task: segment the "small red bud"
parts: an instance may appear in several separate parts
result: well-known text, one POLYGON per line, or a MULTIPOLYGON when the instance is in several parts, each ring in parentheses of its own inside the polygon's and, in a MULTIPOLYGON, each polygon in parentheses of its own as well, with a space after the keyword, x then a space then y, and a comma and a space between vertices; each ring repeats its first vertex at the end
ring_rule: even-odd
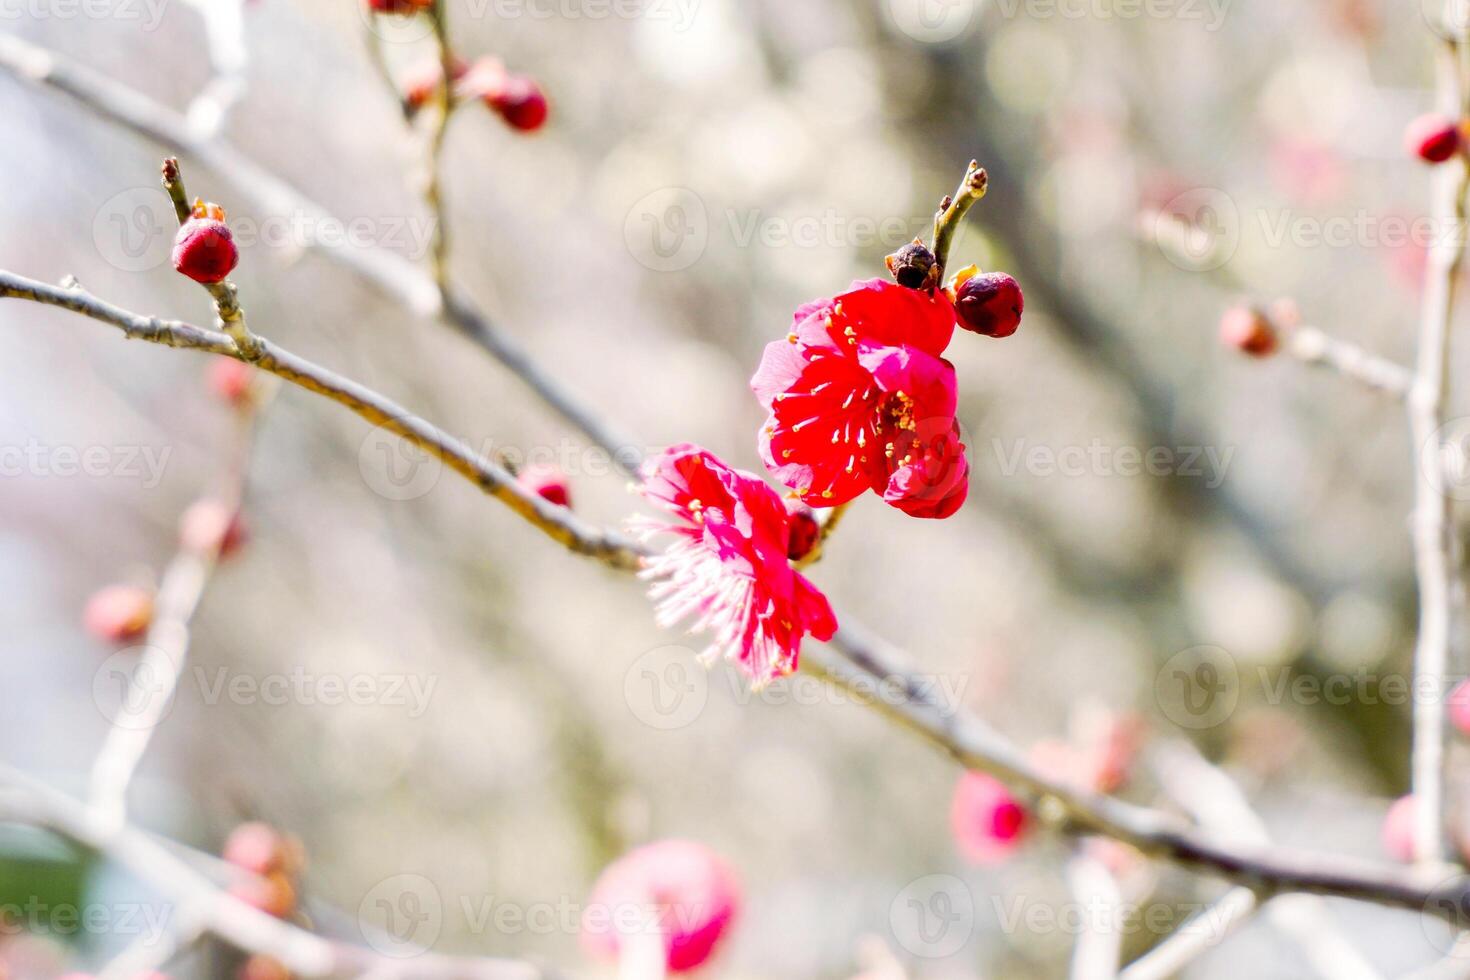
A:
POLYGON ((275 918, 286 918, 294 912, 297 900, 296 889, 287 875, 281 872, 274 872, 262 877, 255 877, 237 882, 229 887, 230 894, 245 903, 275 918))
POLYGON ((377 13, 405 15, 412 14, 430 8, 434 0, 367 0, 367 5, 370 10, 377 13))
POLYGON ((1254 357, 1266 357, 1277 350, 1277 336, 1273 325, 1263 311, 1250 307, 1241 305, 1228 308, 1221 318, 1219 328, 1221 343, 1254 357))
MULTIPOLYGON (((442 64, 440 60, 435 59, 418 63, 403 73, 400 79, 404 102, 412 110, 420 109, 434 98, 443 77, 442 64)), ((471 67, 461 59, 455 58, 452 64, 452 81, 459 81, 471 67)))
POLYGON ((231 232, 224 221, 224 210, 217 205, 196 201, 192 216, 181 225, 176 237, 172 253, 172 263, 178 272, 200 283, 216 283, 226 278, 238 262, 238 251, 231 232))
POLYGON ((283 835, 268 825, 260 822, 249 822, 238 826, 228 836, 222 852, 224 860, 238 867, 258 875, 267 875, 277 872, 293 875, 299 872, 304 863, 304 854, 300 842, 294 837, 283 835))
POLYGON ((529 132, 541 128, 548 115, 548 103, 538 84, 527 76, 510 73, 498 59, 482 57, 457 82, 457 93, 464 98, 479 98, 504 118, 507 123, 516 129, 529 132))
POLYGON ((183 548, 201 555, 215 553, 220 560, 236 552, 246 539, 247 533, 239 512, 219 500, 208 498, 194 502, 182 515, 179 526, 180 542, 183 548))
POLYGON ((149 590, 130 585, 110 585, 93 594, 85 606, 83 620, 85 628, 96 637, 111 643, 126 643, 140 638, 145 635, 152 621, 154 609, 153 595, 149 590))
POLYGON ((1010 275, 999 272, 974 274, 958 286, 955 295, 955 305, 958 324, 967 330, 995 338, 1009 337, 1018 330, 1024 307, 1023 295, 1018 283, 1010 275))
POLYGON ((811 508, 799 501, 787 500, 786 505, 789 516, 787 554, 789 560, 798 561, 808 556, 818 544, 821 534, 821 526, 811 508))
POLYGON ((527 467, 518 474, 517 481, 523 489, 559 506, 570 507, 570 497, 569 482, 566 476, 558 467, 548 464, 534 464, 527 467))
POLYGON ((497 98, 489 101, 490 105, 495 108, 512 128, 525 132, 535 131, 545 123, 549 112, 547 99, 537 83, 531 78, 521 75, 509 75, 497 98))
POLYGON ((230 404, 239 407, 250 403, 253 391, 253 383, 256 369, 246 363, 233 358, 220 356, 213 359, 208 367, 207 382, 210 389, 217 397, 230 404))
POLYGON ((1448 160, 1461 148, 1462 136, 1457 122, 1437 112, 1420 116, 1409 123, 1404 132, 1405 151, 1427 163, 1436 164, 1448 160))

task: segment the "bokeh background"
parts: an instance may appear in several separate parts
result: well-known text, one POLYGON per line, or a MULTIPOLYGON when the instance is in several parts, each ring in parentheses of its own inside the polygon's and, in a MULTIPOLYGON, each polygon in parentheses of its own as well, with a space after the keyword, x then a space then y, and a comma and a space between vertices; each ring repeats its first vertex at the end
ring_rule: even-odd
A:
MULTIPOLYGON (((1408 705, 1379 688, 1408 674, 1415 599, 1406 522, 1415 474, 1402 412, 1391 400, 1282 357, 1256 363, 1219 347, 1214 324, 1230 302, 1291 297, 1307 322, 1407 364, 1412 360, 1430 178, 1399 146, 1403 123, 1431 105, 1433 31, 1415 2, 1127 0, 689 0, 604 6, 590 0, 451 1, 455 46, 536 76, 553 101, 550 124, 527 138, 475 105, 453 117, 444 154, 454 279, 543 364, 648 448, 688 439, 753 470, 760 412, 745 382, 797 304, 882 272, 882 256, 928 228, 933 208, 973 156, 989 168, 992 188, 960 232, 955 259, 1015 274, 1028 299, 1023 329, 1004 343, 964 333, 952 345, 973 472, 969 503, 952 521, 917 522, 871 498, 859 501, 813 576, 829 595, 1022 745, 1066 731, 1084 709, 1139 713, 1153 742, 1188 738, 1240 780, 1280 841, 1379 858, 1383 811, 1407 786, 1408 705), (1165 665, 1199 644, 1228 652, 1239 702, 1209 725, 1183 725, 1165 665), (1299 676, 1346 684, 1346 696, 1310 696, 1282 686, 1299 676), (1164 473, 1127 473, 1126 455, 1157 449, 1164 473)), ((1068 910, 1067 843, 1043 835, 996 868, 965 865, 948 833, 953 764, 880 718, 801 679, 754 698, 722 667, 705 676, 692 659, 701 642, 656 627, 638 583, 562 552, 500 507, 318 397, 287 389, 261 421, 248 483, 249 546, 217 575, 198 617, 190 671, 132 794, 138 821, 209 852, 240 819, 261 818, 300 835, 311 858, 303 886, 315 926, 350 939, 382 883, 421 875, 441 901, 435 950, 544 958, 574 976, 611 976, 578 950, 574 913, 509 931, 486 923, 485 909, 574 909, 606 862, 634 844, 664 836, 701 839, 731 859, 746 885, 744 916, 710 977, 1004 978, 1064 975, 1075 934, 1017 923, 1016 909, 1068 910), (960 879, 972 900, 958 947, 936 957, 898 923, 911 883, 937 873, 960 879), (321 704, 324 677, 373 682, 367 704, 321 704), (295 678, 283 696, 231 696, 218 680, 295 678)), ((206 387, 203 357, 134 343, 71 315, 14 302, 0 308, 0 686, 5 760, 78 791, 109 721, 95 691, 114 652, 82 631, 85 598, 109 581, 152 582, 173 553, 178 513, 227 478, 235 423, 206 387), (107 473, 65 474, 66 448, 105 447, 107 473)), ((256 331, 392 396, 475 445, 564 466, 581 515, 611 525, 641 508, 622 475, 481 350, 305 247, 292 232, 243 238, 237 284, 256 331)), ((244 6, 245 89, 221 137, 387 249, 424 262, 429 218, 419 199, 421 143, 374 68, 358 0, 264 0, 244 6)), ((208 297, 167 267, 171 215, 155 181, 164 147, 0 72, 0 266, 45 281, 73 274, 93 292, 128 308, 207 323, 208 297)), ((183 111, 211 76, 203 0, 78 7, 16 0, 0 25, 183 111)), ((116 906, 147 895, 121 873, 19 830, 0 836, 0 901, 116 906)), ((1332 903, 1354 944, 1387 976, 1431 962, 1445 941, 1414 914, 1332 903)), ((126 941, 110 931, 32 922, 0 942, 15 977, 53 977, 63 961, 97 964, 126 941)), ((1196 962, 1188 977, 1309 975, 1296 946, 1259 920, 1196 962)), ((1222 889, 1210 880, 1142 867, 1129 894, 1180 914, 1222 889)), ((185 152, 189 191, 225 205, 237 230, 277 220, 185 152)), ((393 71, 431 55, 420 28, 375 24, 393 71)), ((227 976, 229 959, 206 949, 179 964, 178 976, 227 976)), ((1124 795, 1170 807, 1144 765, 1124 795)), ((1142 927, 1125 938, 1131 955, 1161 938, 1142 927)))

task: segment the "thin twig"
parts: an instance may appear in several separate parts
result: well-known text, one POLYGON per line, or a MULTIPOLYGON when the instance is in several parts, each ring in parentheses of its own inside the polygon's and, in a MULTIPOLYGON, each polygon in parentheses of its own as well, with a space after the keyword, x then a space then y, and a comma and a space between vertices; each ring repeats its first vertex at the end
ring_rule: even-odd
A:
POLYGON ((561 417, 609 454, 611 462, 633 475, 643 457, 640 444, 606 420, 530 357, 523 347, 458 289, 443 298, 435 281, 412 262, 386 249, 354 243, 354 236, 318 236, 317 230, 343 226, 327 210, 226 142, 198 137, 177 113, 137 91, 62 56, 11 35, 0 33, 0 67, 25 81, 62 92, 97 113, 172 150, 185 153, 231 183, 240 195, 254 203, 262 213, 296 216, 307 237, 304 244, 337 261, 420 316, 437 317, 490 353, 561 417))
MULTIPOLYGON (((1235 781, 1209 762, 1188 742, 1180 741, 1156 748, 1152 754, 1153 767, 1164 790, 1196 817, 1205 828, 1256 844, 1266 844, 1270 838, 1265 824, 1248 803, 1235 781)), ((1313 895, 1292 895, 1273 898, 1263 906, 1273 926, 1294 940, 1317 975, 1330 980, 1379 980, 1379 975, 1342 933, 1324 902, 1313 895)), ((1165 980, 1202 953, 1218 946, 1260 907, 1257 893, 1249 887, 1235 887, 1123 971, 1124 980, 1165 980)))
MULTIPOLYGON (((831 647, 806 651, 802 666, 937 744, 966 767, 986 771, 1046 802, 1044 810, 1060 830, 1072 834, 1098 833, 1127 842, 1147 853, 1275 890, 1331 894, 1450 916, 1460 900, 1470 902, 1470 882, 1452 881, 1430 888, 1422 877, 1401 869, 1334 856, 1308 854, 1265 847, 1230 847, 1169 815, 1104 796, 1081 792, 1036 770, 1021 751, 976 718, 941 703, 918 679, 896 665, 900 657, 850 624, 832 639, 831 647)), ((502 467, 377 393, 288 352, 262 337, 258 367, 339 403, 366 420, 399 434, 508 506, 565 548, 626 571, 638 568, 645 552, 616 534, 592 528, 568 511, 522 489, 502 467)), ((190 347, 238 356, 227 337, 195 326, 148 319, 102 302, 79 289, 65 290, 0 271, 0 296, 17 297, 66 308, 168 346, 190 347)))
POLYGON ((443 295, 449 288, 448 265, 449 245, 446 208, 443 195, 442 178, 442 152, 453 107, 452 82, 454 71, 454 55, 449 41, 447 15, 444 0, 434 0, 427 13, 435 41, 440 68, 440 78, 435 90, 434 111, 426 147, 424 198, 430 210, 433 222, 430 260, 432 277, 443 295))
POLYGON ((1401 399, 1407 397, 1413 385, 1413 374, 1401 365, 1371 353, 1356 345, 1333 337, 1314 327, 1300 327, 1293 331, 1287 343, 1288 352, 1304 363, 1326 367, 1369 387, 1401 399))
MULTIPOLYGON (((302 388, 334 400, 376 426, 399 435, 507 505, 520 516, 571 551, 596 558, 618 569, 639 568, 643 550, 618 534, 593 528, 566 508, 559 507, 522 488, 503 467, 384 396, 257 336, 259 355, 251 364, 302 388)), ((125 334, 170 346, 204 350, 241 359, 241 353, 229 337, 197 326, 149 318, 117 308, 78 288, 64 289, 0 271, 0 297, 20 298, 65 308, 122 329, 125 334)))
POLYGON ((988 188, 988 172, 979 166, 978 161, 972 160, 954 195, 945 197, 935 215, 933 234, 933 252, 935 256, 935 266, 941 276, 948 261, 949 253, 956 233, 970 207, 984 196, 988 188))
POLYGON ((268 955, 280 961, 293 973, 304 977, 378 976, 406 980, 531 980, 549 975, 542 968, 521 961, 487 958, 458 958, 427 953, 405 958, 386 957, 368 949, 323 938, 268 915, 222 889, 159 840, 127 824, 114 825, 82 803, 14 769, 0 765, 0 819, 42 827, 114 861, 137 878, 157 888, 204 930, 243 951, 268 955))
MULTIPOLYGON (((1429 252, 1419 333, 1419 346, 1414 382, 1407 404, 1413 451, 1415 498, 1412 526, 1416 576, 1419 593, 1419 619, 1414 656, 1415 690, 1433 693, 1415 699, 1411 761, 1412 791, 1416 799, 1413 834, 1415 860, 1430 866, 1446 861, 1448 850, 1445 827, 1446 715, 1451 614, 1452 563, 1449 530, 1452 506, 1442 473, 1440 432, 1448 388, 1447 355, 1456 284, 1464 258, 1467 178, 1466 161, 1459 155, 1439 167, 1435 180, 1433 214, 1436 227, 1443 229, 1429 252)), ((1440 53, 1439 101, 1458 118, 1467 95, 1460 64, 1463 42, 1445 42, 1440 53)))
POLYGON ((1080 848, 1068 862, 1067 873, 1074 898, 1083 912, 1084 924, 1074 948, 1069 976, 1073 980, 1113 980, 1118 974, 1123 933, 1122 910, 1122 896, 1116 879, 1106 864, 1080 848))

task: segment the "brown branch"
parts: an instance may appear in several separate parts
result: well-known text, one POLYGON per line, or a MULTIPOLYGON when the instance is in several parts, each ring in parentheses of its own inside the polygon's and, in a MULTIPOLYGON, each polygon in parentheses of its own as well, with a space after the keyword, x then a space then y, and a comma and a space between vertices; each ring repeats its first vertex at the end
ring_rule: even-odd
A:
MULTIPOLYGON (((915 678, 896 665, 897 655, 850 625, 833 637, 830 650, 819 646, 805 653, 802 666, 933 742, 966 767, 989 772, 1038 799, 1040 809, 1062 833, 1101 834, 1127 842, 1147 853, 1273 891, 1300 891, 1354 898, 1452 917, 1459 901, 1470 903, 1470 879, 1432 887, 1405 870, 1334 856, 1306 854, 1264 847, 1228 847, 1176 817, 1108 797, 1080 792, 1035 770, 1021 751, 972 715, 957 713, 934 700, 915 678), (892 697, 873 697, 875 686, 893 693, 892 697)), ((256 366, 346 406, 358 415, 404 437, 510 507, 566 548, 628 571, 638 568, 643 551, 618 536, 588 527, 573 514, 521 489, 504 469, 379 394, 286 351, 260 337, 263 352, 256 366)), ((78 290, 63 290, 0 271, 0 296, 20 297, 69 309, 122 328, 144 318, 116 309, 78 290)), ((238 356, 227 338, 195 326, 176 325, 157 339, 168 346, 197 347, 238 356)))
MULTIPOLYGON (((262 337, 256 337, 260 354, 251 362, 258 368, 339 403, 374 425, 401 436, 494 497, 570 551, 599 559, 615 568, 632 569, 639 567, 642 550, 619 535, 592 527, 565 508, 557 506, 522 488, 502 466, 472 450, 467 444, 415 416, 386 397, 284 349, 262 337)), ((225 335, 180 322, 143 317, 108 304, 78 288, 64 289, 0 271, 0 297, 20 298, 67 309, 122 329, 125 334, 170 346, 197 349, 244 359, 234 342, 225 335)))
MULTIPOLYGON (((992 773, 1037 798, 1058 829, 1072 834, 1099 833, 1130 843, 1144 852, 1272 891, 1304 891, 1360 899, 1452 918, 1457 902, 1470 903, 1470 887, 1449 884, 1432 887, 1407 870, 1348 859, 1261 847, 1225 847, 1176 817, 1109 798, 1076 792, 1032 769, 1020 751, 973 716, 954 713, 926 696, 915 680, 893 664, 894 654, 850 624, 834 638, 831 650, 818 647, 805 653, 805 666, 934 743, 965 766, 992 773), (875 683, 897 690, 895 699, 875 699, 868 693, 875 683)), ((26 79, 63 91, 108 117, 162 142, 182 146, 268 210, 325 212, 226 144, 194 141, 169 109, 26 43, 0 35, 0 65, 26 79)), ((464 331, 521 377, 555 409, 630 470, 637 457, 632 442, 614 438, 603 422, 528 359, 527 355, 464 298, 452 291, 440 303, 431 279, 389 253, 312 242, 418 311, 439 315, 464 331)), ((379 421, 427 450, 494 495, 500 497, 510 474, 418 420, 395 417, 398 406, 333 374, 331 384, 321 384, 322 369, 288 355, 268 343, 263 368, 342 403, 370 421, 379 421)), ((138 317, 89 297, 63 299, 50 287, 0 272, 2 293, 57 305, 118 325, 132 336, 238 356, 228 338, 193 326, 138 317)), ((505 496, 517 511, 574 551, 595 555, 622 569, 636 566, 638 550, 610 535, 593 531, 568 514, 512 489, 505 496)), ((956 206, 951 201, 936 224, 952 239, 954 225, 943 218, 956 206)))
MULTIPOLYGON (((300 215, 310 237, 314 228, 340 226, 324 208, 226 142, 198 137, 178 113, 138 92, 66 58, 8 34, 0 33, 0 67, 24 81, 62 92, 97 113, 174 151, 183 153, 227 179, 241 195, 266 213, 300 215)), ((643 457, 638 443, 609 423, 531 358, 520 344, 457 289, 442 297, 436 282, 412 262, 383 248, 358 246, 341 239, 309 237, 305 244, 343 265, 417 314, 439 318, 496 358, 560 416, 608 453, 615 464, 633 474, 643 457)))

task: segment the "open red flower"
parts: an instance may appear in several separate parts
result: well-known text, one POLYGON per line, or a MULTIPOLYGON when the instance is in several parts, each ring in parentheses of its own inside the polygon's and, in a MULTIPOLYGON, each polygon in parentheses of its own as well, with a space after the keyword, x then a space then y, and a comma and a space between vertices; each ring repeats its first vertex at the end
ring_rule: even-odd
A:
POLYGON ((719 655, 736 662, 758 687, 795 669, 804 635, 825 641, 834 634, 837 623, 826 597, 788 562, 789 516, 778 493, 756 475, 734 469, 701 447, 680 443, 645 463, 642 494, 678 519, 675 523, 642 519, 637 525, 644 539, 660 533, 674 534, 675 542, 648 561, 644 575, 657 580, 650 594, 659 604, 659 623, 666 626, 696 615, 691 632, 710 632, 714 640, 702 655, 710 660, 719 655))
POLYGON ((915 517, 943 518, 952 515, 966 499, 969 469, 955 416, 957 389, 954 367, 942 357, 957 323, 948 297, 875 279, 854 283, 850 292, 798 308, 788 337, 768 345, 751 386, 770 415, 760 437, 760 452, 773 475, 811 506, 830 507, 845 503, 872 489, 892 505, 915 517))

